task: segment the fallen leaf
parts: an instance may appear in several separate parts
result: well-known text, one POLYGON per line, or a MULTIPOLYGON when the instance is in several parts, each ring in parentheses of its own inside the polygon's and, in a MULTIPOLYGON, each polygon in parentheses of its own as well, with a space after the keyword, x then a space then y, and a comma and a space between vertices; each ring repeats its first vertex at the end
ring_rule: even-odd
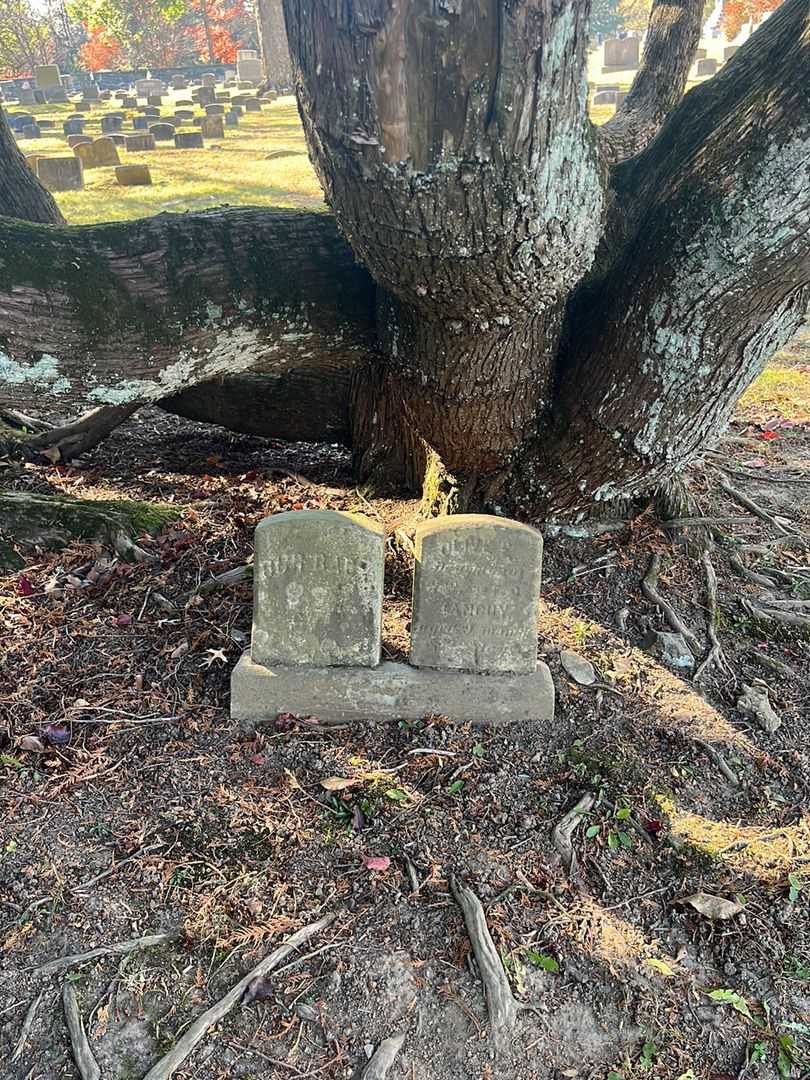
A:
POLYGON ((28 735, 20 737, 18 744, 21 750, 33 753, 44 753, 46 748, 42 740, 35 736, 28 735))
POLYGON ((675 970, 667 963, 657 958, 648 958, 646 963, 662 974, 668 977, 672 977, 676 974, 675 970))
POLYGON ((361 782, 355 778, 348 778, 333 776, 320 781, 322 787, 326 790, 331 791, 341 791, 356 785, 361 782))
POLYGON ((269 978, 262 976, 257 976, 248 984, 243 997, 243 1004, 249 1004, 255 1001, 266 1000, 273 997, 273 984, 269 978))
POLYGON ((45 726, 43 733, 48 743, 55 746, 63 746, 69 744, 71 740, 71 731, 67 724, 61 723, 52 723, 45 726))
POLYGON ((386 856, 363 856, 363 865, 369 870, 381 872, 387 870, 390 866, 390 858, 386 856))
POLYGON ((130 626, 133 620, 131 615, 127 613, 122 613, 117 616, 115 621, 117 626, 122 627, 130 626))
POLYGON ((734 916, 743 910, 742 905, 715 895, 703 892, 699 892, 683 899, 682 903, 688 904, 701 914, 713 920, 725 920, 734 916))
POLYGON ((254 764, 258 766, 264 765, 266 760, 264 755, 256 753, 250 756, 250 761, 254 764))
POLYGON ((354 832, 360 832, 365 828, 367 824, 364 812, 359 805, 355 804, 352 811, 352 819, 351 824, 354 832))
POLYGON ((20 596, 28 597, 34 594, 35 590, 29 579, 25 575, 20 575, 18 579, 18 588, 20 596))
POLYGON ((655 836, 665 829, 663 823, 657 819, 649 819, 644 822, 643 827, 648 834, 655 836))
POLYGON ((768 441, 776 439, 779 437, 777 432, 772 430, 766 430, 759 433, 757 437, 764 441, 768 441))

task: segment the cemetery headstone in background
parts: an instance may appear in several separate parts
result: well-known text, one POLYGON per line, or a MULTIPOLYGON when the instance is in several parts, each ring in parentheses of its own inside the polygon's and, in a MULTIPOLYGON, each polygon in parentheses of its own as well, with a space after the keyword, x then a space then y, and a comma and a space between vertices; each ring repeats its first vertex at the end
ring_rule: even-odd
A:
POLYGON ((36 174, 41 184, 50 192, 56 192, 82 189, 84 185, 82 163, 74 156, 66 157, 50 158, 42 157, 37 160, 36 174))
POLYGON ((604 59, 603 72, 637 69, 639 64, 639 40, 635 38, 626 38, 624 39, 607 39, 604 44, 604 59))
POLYGON ((132 164, 130 165, 119 165, 115 170, 116 180, 120 186, 132 186, 151 185, 152 181, 149 166, 138 164, 132 164))

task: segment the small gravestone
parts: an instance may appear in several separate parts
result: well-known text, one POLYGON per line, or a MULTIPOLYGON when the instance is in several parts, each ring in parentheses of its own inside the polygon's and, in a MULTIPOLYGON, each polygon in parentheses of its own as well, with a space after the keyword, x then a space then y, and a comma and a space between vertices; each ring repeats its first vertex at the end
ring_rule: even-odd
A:
POLYGON ((160 107, 163 102, 163 96, 160 94, 151 94, 147 96, 147 105, 150 106, 160 107))
POLYGON ((604 44, 604 62, 603 71, 635 70, 639 66, 639 40, 635 38, 625 38, 623 39, 607 39, 604 44))
POLYGON ((168 123, 151 124, 149 128, 149 133, 153 136, 156 141, 167 141, 175 139, 175 130, 174 126, 168 123))
POLYGON ((411 663, 419 667, 497 672, 534 672, 537 659, 537 627, 541 577, 542 537, 536 530, 509 520, 485 515, 461 515, 433 520, 416 528, 415 541, 414 605, 411 635, 411 663))
POLYGON ((51 104, 64 104, 68 102, 68 98, 66 90, 61 85, 58 87, 54 87, 47 89, 44 91, 47 102, 51 104))
POLYGON ((151 133, 145 133, 143 134, 127 136, 125 142, 125 149, 129 152, 153 151, 156 147, 155 138, 151 133))
POLYGON ((697 61, 697 77, 708 77, 716 74, 718 67, 718 62, 714 59, 702 59, 697 61))
POLYGON ((138 103, 136 97, 126 95, 121 97, 121 103, 123 107, 129 109, 133 109, 137 108, 138 103))
POLYGON ((617 92, 613 91, 603 91, 595 94, 593 100, 594 105, 598 106, 607 105, 616 105, 617 92))
POLYGON ((38 163, 41 158, 41 155, 35 154, 30 154, 25 157, 26 164, 36 176, 38 163))
POLYGON ((224 138, 224 127, 223 118, 219 116, 207 116, 202 118, 200 123, 201 133, 204 139, 220 139, 224 138))
POLYGON ((203 87, 196 93, 196 100, 200 105, 204 106, 215 102, 215 94, 213 89, 209 87, 203 87))
POLYGON ((261 112, 261 106, 260 102, 256 99, 247 99, 244 103, 244 107, 247 112, 261 112))
POLYGON ((37 89, 43 89, 57 87, 61 88, 61 74, 58 65, 41 65, 33 67, 33 73, 37 89))
POLYGON ((37 163, 36 174, 41 184, 50 192, 56 192, 82 189, 84 185, 82 163, 74 156, 69 157, 53 158, 40 157, 37 163))
POLYGON ((161 113, 160 108, 153 106, 145 106, 142 111, 144 116, 156 118, 160 117, 161 113))
POLYGON ((239 123, 239 115, 232 112, 228 112, 224 118, 225 125, 231 127, 238 127, 239 123))
POLYGON ((225 111, 224 105, 216 103, 212 103, 205 107, 205 112, 207 116, 219 116, 224 115, 225 111))
POLYGON ((113 166, 120 163, 116 146, 110 138, 102 137, 89 144, 80 144, 74 148, 74 152, 81 162, 85 169, 113 166))
POLYGON ((152 181, 149 167, 145 165, 135 164, 130 165, 119 165, 115 170, 116 180, 120 186, 142 186, 151 185, 152 181))
POLYGON ((120 131, 122 127, 122 118, 116 115, 106 115, 101 117, 101 130, 103 134, 109 134, 120 131))
POLYGON ((34 124, 25 126, 20 133, 22 138, 27 139, 35 139, 40 137, 40 129, 38 125, 34 124))
POLYGON ((144 131, 148 130, 151 118, 142 115, 133 117, 132 124, 133 130, 140 130, 144 131))
POLYGON ((172 89, 177 90, 186 89, 188 84, 186 78, 182 76, 176 75, 171 77, 170 81, 172 89))
POLYGON ((241 116, 243 112, 243 106, 238 104, 232 104, 228 112, 237 116, 241 116))
POLYGON ((107 137, 111 139, 116 147, 124 147, 126 143, 126 136, 121 133, 112 133, 107 137))
POLYGON ((180 122, 193 120, 195 114, 194 114, 193 110, 181 109, 176 111, 175 110, 174 118, 180 122))
POLYGON ((55 121, 48 119, 39 119, 37 123, 41 131, 52 130, 55 128, 55 121))
POLYGON ((624 102, 628 95, 629 91, 619 91, 616 95, 616 108, 618 109, 624 102))
POLYGON ((291 511, 266 518, 256 529, 254 569, 254 611, 252 655, 255 662, 263 665, 374 666, 379 663, 384 554, 384 529, 361 515, 323 511, 291 511))
POLYGON ((18 100, 21 105, 32 105, 36 104, 33 88, 24 88, 20 90, 18 100))
POLYGON ((67 145, 73 150, 76 146, 92 144, 93 140, 91 136, 83 134, 76 134, 74 135, 69 135, 67 139, 67 145))
POLYGON ((100 100, 100 91, 97 85, 91 82, 83 91, 85 101, 92 102, 100 100))
POLYGON ((204 144, 203 135, 199 132, 180 132, 175 134, 175 147, 179 149, 184 149, 203 148, 204 144))
POLYGON ((67 136, 82 134, 84 132, 85 122, 83 119, 76 118, 67 120, 63 124, 63 133, 67 136))
POLYGON ((707 56, 707 48, 698 48, 695 55, 695 59, 698 60, 705 59, 707 56))
POLYGON ((724 60, 727 61, 733 57, 740 47, 741 46, 735 45, 724 47, 724 60))
POLYGON ((77 112, 85 113, 93 110, 94 106, 94 102, 87 100, 83 100, 75 104, 75 108, 77 112))
POLYGON ((190 98, 188 99, 178 99, 175 104, 180 107, 193 106, 195 102, 190 98))
POLYGON ((201 83, 203 88, 213 89, 216 84, 216 76, 212 73, 205 73, 202 77, 201 83))

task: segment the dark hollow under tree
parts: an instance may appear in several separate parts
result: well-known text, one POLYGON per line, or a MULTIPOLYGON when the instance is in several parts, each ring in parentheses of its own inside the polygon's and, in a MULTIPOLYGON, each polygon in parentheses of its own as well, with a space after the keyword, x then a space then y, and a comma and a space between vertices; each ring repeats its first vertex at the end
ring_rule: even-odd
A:
MULTIPOLYGON (((704 0, 655 2, 642 64, 627 98, 610 123, 596 129, 587 116, 586 58, 589 4, 578 0, 412 0, 284 0, 299 105, 312 158, 334 215, 235 209, 78 229, 0 221, 0 398, 24 412, 45 396, 65 415, 95 409, 67 450, 87 445, 141 402, 158 401, 178 412, 280 437, 341 439, 352 446, 359 475, 419 489, 425 477, 452 495, 451 506, 490 507, 537 519, 581 514, 670 487, 701 448, 723 428, 738 397, 805 317, 810 287, 810 0, 786 0, 715 77, 682 96, 699 37, 704 0)), ((0 211, 23 217, 18 193, 0 211)), ((33 209, 38 185, 28 174, 33 209)))

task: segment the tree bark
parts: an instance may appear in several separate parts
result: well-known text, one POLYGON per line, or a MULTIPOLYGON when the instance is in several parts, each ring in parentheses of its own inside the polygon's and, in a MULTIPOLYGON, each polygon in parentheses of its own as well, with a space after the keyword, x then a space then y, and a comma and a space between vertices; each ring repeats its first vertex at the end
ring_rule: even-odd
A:
POLYGON ((292 70, 283 10, 281 0, 256 0, 256 10, 258 31, 266 88, 271 89, 287 89, 292 83, 292 70))
POLYGON ((251 369, 273 374, 304 370, 344 371, 366 357, 374 346, 374 287, 327 215, 265 210, 230 210, 203 214, 171 215, 87 228, 55 229, 0 219, 0 381, 4 402, 26 412, 45 399, 52 408, 71 414, 100 405, 125 406, 156 400, 217 377, 251 369))
POLYGON ((8 124, 4 110, 0 107, 0 215, 46 224, 63 224, 64 219, 53 197, 40 183, 26 162, 25 156, 18 148, 8 124))

